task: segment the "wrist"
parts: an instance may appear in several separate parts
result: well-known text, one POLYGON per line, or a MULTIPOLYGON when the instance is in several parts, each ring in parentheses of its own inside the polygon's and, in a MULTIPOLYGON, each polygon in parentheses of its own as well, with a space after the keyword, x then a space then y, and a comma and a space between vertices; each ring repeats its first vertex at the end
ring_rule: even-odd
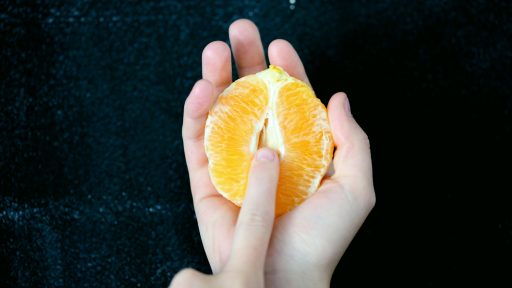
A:
POLYGON ((293 271, 265 271, 265 287, 272 288, 291 287, 295 288, 324 287, 330 287, 331 275, 326 272, 321 272, 305 271, 297 270, 293 271))

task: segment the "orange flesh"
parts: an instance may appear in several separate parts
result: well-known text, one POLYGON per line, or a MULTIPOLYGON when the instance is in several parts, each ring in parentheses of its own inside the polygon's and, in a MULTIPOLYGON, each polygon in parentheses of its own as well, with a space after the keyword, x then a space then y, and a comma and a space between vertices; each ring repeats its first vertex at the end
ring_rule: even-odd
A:
POLYGON ((210 177, 215 187, 223 196, 239 206, 243 204, 252 158, 257 149, 264 146, 269 147, 277 151, 280 157, 280 172, 276 202, 276 215, 280 215, 294 208, 315 192, 332 159, 333 142, 328 122, 326 109, 308 85, 288 75, 278 67, 272 67, 257 74, 244 77, 235 82, 222 93, 211 110, 207 121, 205 133, 205 149, 208 157, 210 177))

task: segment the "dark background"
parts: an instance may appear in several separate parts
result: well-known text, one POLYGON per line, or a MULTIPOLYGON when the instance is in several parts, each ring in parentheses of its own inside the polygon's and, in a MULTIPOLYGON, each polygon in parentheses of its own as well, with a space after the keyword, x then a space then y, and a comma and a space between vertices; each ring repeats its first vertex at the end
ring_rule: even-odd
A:
POLYGON ((165 287, 179 269, 189 266, 210 273, 196 226, 181 143, 182 106, 192 84, 201 77, 200 53, 211 40, 228 40, 227 31, 230 22, 242 16, 256 21, 266 47, 275 38, 286 38, 298 49, 316 92, 325 104, 335 91, 347 91, 354 115, 371 138, 377 205, 339 264, 333 279, 333 286, 359 287, 381 285, 433 286, 474 283, 512 285, 512 210, 510 198, 512 111, 512 5, 507 1, 297 1, 292 8, 288 1, 5 1, 0 6, 0 287, 165 287))

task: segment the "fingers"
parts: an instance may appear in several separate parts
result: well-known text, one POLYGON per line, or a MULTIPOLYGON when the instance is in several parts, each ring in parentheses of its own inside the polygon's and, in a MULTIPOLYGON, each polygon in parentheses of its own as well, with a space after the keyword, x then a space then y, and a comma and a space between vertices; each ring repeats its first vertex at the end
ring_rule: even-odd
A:
MULTIPOLYGON (((204 211, 211 211, 213 210, 219 213, 223 212, 218 208, 208 208, 224 206, 225 210, 234 210, 234 205, 222 205, 229 202, 219 194, 217 193, 212 184, 208 172, 208 160, 204 148, 204 131, 209 109, 213 104, 215 100, 213 89, 213 85, 207 80, 202 79, 195 83, 189 96, 185 102, 182 132, 185 156, 189 173, 192 194, 197 217, 200 224, 204 222, 204 211), (208 202, 201 201, 208 198, 208 202), (198 206, 203 203, 202 207, 198 206)), ((231 220, 224 217, 226 221, 231 220)))
POLYGON ((272 65, 276 65, 282 67, 286 71, 292 76, 307 83, 307 84, 311 86, 302 63, 299 56, 293 47, 288 41, 280 39, 276 39, 269 45, 268 52, 269 56, 269 60, 272 65))
POLYGON ((215 99, 214 95, 213 86, 209 81, 204 79, 196 82, 185 102, 183 119, 182 134, 187 165, 189 167, 189 171, 193 171, 207 164, 207 160, 204 148, 203 141, 205 125, 208 112, 215 99))
POLYGON ((277 154, 272 150, 268 148, 262 148, 256 154, 252 164, 246 195, 242 206, 236 226, 231 255, 232 255, 228 263, 227 269, 240 270, 244 270, 263 271, 264 264, 269 241, 274 221, 276 189, 279 175, 279 160, 277 154))
POLYGON ((229 36, 236 64, 239 77, 242 77, 251 74, 253 74, 266 69, 266 63, 263 48, 258 29, 254 23, 246 19, 240 19, 231 24, 229 28, 229 36))
POLYGON ((366 202, 374 202, 372 167, 369 141, 367 136, 352 116, 347 96, 343 93, 337 93, 331 97, 328 106, 328 114, 335 144, 337 148, 333 159, 334 169, 334 174, 331 178, 351 188, 350 190, 360 194, 355 196, 360 198, 366 202))
POLYGON ((204 48, 202 55, 202 74, 203 78, 210 81, 214 87, 214 95, 216 96, 220 94, 232 81, 231 56, 230 50, 227 44, 221 41, 213 41, 204 48))

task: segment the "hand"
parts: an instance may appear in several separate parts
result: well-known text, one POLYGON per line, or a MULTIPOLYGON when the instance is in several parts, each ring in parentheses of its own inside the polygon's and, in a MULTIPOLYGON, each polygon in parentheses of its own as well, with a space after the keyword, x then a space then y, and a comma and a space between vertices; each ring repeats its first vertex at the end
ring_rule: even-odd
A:
MULTIPOLYGON (((271 287, 313 287, 328 286, 333 272, 342 255, 375 203, 375 195, 373 186, 371 161, 368 138, 351 115, 348 100, 344 93, 337 93, 331 97, 328 106, 328 113, 336 147, 333 162, 334 171, 323 180, 319 190, 302 204, 275 221, 265 262, 265 285, 271 287)), ((204 150, 203 135, 208 111, 218 95, 232 82, 231 55, 229 47, 223 42, 217 41, 209 44, 203 51, 202 61, 203 79, 196 83, 185 103, 183 126, 183 139, 193 198, 203 245, 213 272, 220 273, 229 263, 234 243, 235 227, 240 209, 221 196, 215 189, 210 180, 207 167, 208 161, 204 150)), ((260 71, 267 68, 262 45, 257 27, 249 20, 238 20, 231 25, 229 31, 230 40, 238 72, 240 77, 260 71)), ((297 53, 287 41, 275 40, 270 44, 268 51, 270 62, 283 68, 291 75, 309 84, 304 68, 297 53)))
POLYGON ((265 260, 274 220, 276 191, 279 175, 279 160, 277 154, 269 148, 262 148, 255 155, 250 171, 247 191, 243 206, 240 210, 236 226, 233 233, 233 244, 231 248, 231 255, 220 273, 212 276, 205 275, 192 269, 183 270, 175 276, 171 284, 171 288, 190 287, 264 287, 264 270, 265 260))

